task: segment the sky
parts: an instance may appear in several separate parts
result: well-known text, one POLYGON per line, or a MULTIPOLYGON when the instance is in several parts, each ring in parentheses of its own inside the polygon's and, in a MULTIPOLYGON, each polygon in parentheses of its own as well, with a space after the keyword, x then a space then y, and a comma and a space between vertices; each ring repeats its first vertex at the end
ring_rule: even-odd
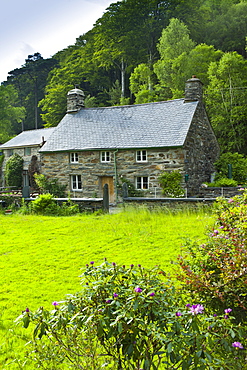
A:
POLYGON ((22 66, 29 55, 38 52, 45 58, 49 58, 59 51, 70 45, 73 45, 78 37, 92 28, 97 19, 101 17, 110 4, 116 2, 116 0, 7 0, 9 1, 0 0, 0 12, 1 16, 0 25, 0 83, 7 80, 8 72, 14 69, 22 66))

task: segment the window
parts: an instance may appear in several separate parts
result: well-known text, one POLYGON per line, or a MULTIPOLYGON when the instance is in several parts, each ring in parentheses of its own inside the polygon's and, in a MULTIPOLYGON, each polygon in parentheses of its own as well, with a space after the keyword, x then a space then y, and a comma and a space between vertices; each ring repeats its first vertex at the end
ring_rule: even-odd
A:
POLYGON ((11 157, 13 154, 13 149, 7 149, 7 157, 11 157))
POLYGON ((77 152, 74 152, 70 153, 70 162, 73 163, 78 163, 79 161, 79 157, 77 152))
POLYGON ((24 150, 24 155, 26 156, 30 156, 31 154, 31 148, 29 147, 25 147, 24 150))
POLYGON ((101 162, 110 162, 111 160, 110 156, 110 152, 108 151, 102 151, 101 154, 101 162))
POLYGON ((72 190, 82 190, 82 186, 81 175, 72 175, 71 178, 71 184, 72 190))
POLYGON ((147 189, 149 188, 149 184, 148 177, 142 176, 144 177, 137 177, 136 180, 136 188, 139 189, 147 189))
POLYGON ((139 162, 146 162, 147 160, 147 151, 145 150, 137 150, 136 155, 136 161, 139 162))

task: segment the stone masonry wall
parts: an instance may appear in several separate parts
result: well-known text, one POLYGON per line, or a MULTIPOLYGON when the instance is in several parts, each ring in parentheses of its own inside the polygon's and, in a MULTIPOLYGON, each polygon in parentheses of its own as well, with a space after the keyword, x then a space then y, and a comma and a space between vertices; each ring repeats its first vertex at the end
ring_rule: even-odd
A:
MULTIPOLYGON (((14 148, 13 150, 13 154, 15 154, 15 153, 19 155, 23 158, 24 161, 23 166, 23 170, 28 170, 28 167, 31 161, 31 157, 35 154, 38 158, 38 162, 40 162, 40 155, 38 151, 41 148, 38 146, 34 146, 36 147, 31 147, 31 154, 29 155, 24 155, 24 148, 14 148)), ((7 149, 3 149, 4 159, 2 166, 2 173, 3 171, 2 177, 3 177, 2 181, 2 185, 4 185, 4 174, 6 163, 10 157, 9 155, 8 157, 8 151, 7 149)))
POLYGON ((148 162, 136 162, 136 150, 120 150, 115 153, 116 159, 114 162, 114 151, 111 152, 111 163, 100 163, 100 151, 84 151, 78 152, 79 156, 79 163, 70 163, 69 153, 65 152, 57 153, 42 153, 41 158, 42 168, 41 172, 49 178, 57 178, 61 184, 65 184, 73 197, 102 197, 101 178, 105 176, 112 177, 115 184, 115 172, 118 178, 123 177, 127 179, 135 186, 135 180, 137 176, 145 176, 149 177, 149 189, 145 191, 147 196, 162 196, 161 189, 158 182, 159 175, 164 171, 178 170, 183 171, 184 154, 182 148, 176 149, 167 149, 147 150, 148 162), (82 175, 82 191, 71 191, 71 175, 82 175))
POLYGON ((185 171, 189 178, 187 185, 188 192, 188 196, 193 196, 198 195, 198 191, 203 182, 210 182, 211 176, 214 172, 214 163, 217 159, 219 155, 219 147, 216 139, 206 114, 203 103, 199 102, 198 104, 198 108, 193 118, 191 126, 186 140, 184 149, 185 159, 185 171))

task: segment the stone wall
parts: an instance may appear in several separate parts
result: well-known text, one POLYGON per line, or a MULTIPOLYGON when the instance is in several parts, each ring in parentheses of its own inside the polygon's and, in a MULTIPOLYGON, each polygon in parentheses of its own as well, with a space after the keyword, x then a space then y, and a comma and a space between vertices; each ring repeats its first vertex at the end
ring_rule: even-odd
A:
POLYGON ((176 149, 167 149, 147 150, 147 154, 148 158, 147 162, 136 162, 136 150, 120 150, 116 152, 111 151, 111 162, 101 163, 100 158, 100 151, 84 151, 78 152, 78 163, 70 163, 69 153, 65 152, 57 153, 41 153, 42 173, 50 178, 57 178, 61 184, 65 184, 68 191, 71 191, 71 175, 82 175, 82 190, 70 192, 72 197, 102 197, 103 193, 102 191, 101 180, 104 177, 112 177, 115 185, 115 176, 125 178, 135 185, 135 180, 137 176, 145 176, 149 177, 149 189, 145 191, 147 196, 161 196, 161 189, 158 180, 159 175, 164 171, 179 170, 183 173, 183 168, 184 154, 182 148, 176 149))
MULTIPOLYGON (((29 155, 24 155, 24 148, 14 148, 13 150, 13 154, 17 154, 21 156, 23 159, 24 160, 23 165, 23 169, 24 171, 28 171, 28 167, 31 161, 31 157, 35 154, 38 158, 38 162, 40 163, 40 156, 39 152, 40 146, 36 146, 34 147, 30 147, 31 151, 31 154, 29 155)), ((8 157, 8 149, 3 149, 2 151, 4 155, 4 160, 2 166, 2 181, 0 181, 2 186, 5 186, 4 175, 6 163, 10 157, 9 155, 8 157)))
POLYGON ((191 126, 188 133, 184 148, 185 166, 185 172, 189 177, 187 185, 188 192, 188 196, 198 196, 198 192, 202 183, 206 182, 210 182, 212 173, 214 172, 214 163, 217 159, 219 155, 219 146, 208 119, 202 102, 198 102, 198 108, 193 118, 191 126))
POLYGON ((214 198, 221 197, 230 198, 235 196, 236 195, 242 194, 243 190, 239 190, 243 188, 241 187, 209 187, 205 188, 201 188, 199 192, 199 196, 206 199, 207 198, 214 198))
MULTIPOLYGON (((13 150, 13 154, 15 154, 15 153, 19 155, 23 158, 24 162, 23 167, 24 170, 28 170, 28 165, 30 164, 32 155, 36 155, 38 158, 38 160, 40 160, 40 156, 39 152, 40 146, 35 146, 37 147, 31 147, 31 154, 29 155, 24 155, 24 148, 14 148, 13 150)), ((7 153, 8 153, 8 149, 3 149, 4 159, 2 168, 4 169, 7 161, 10 157, 7 153)))

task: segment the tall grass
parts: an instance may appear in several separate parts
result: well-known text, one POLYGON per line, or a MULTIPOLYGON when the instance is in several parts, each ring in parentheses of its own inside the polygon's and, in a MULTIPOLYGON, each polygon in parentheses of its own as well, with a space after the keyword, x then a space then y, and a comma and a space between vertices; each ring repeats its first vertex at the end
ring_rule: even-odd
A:
POLYGON ((32 311, 41 306, 52 309, 51 303, 63 299, 66 294, 73 293, 80 290, 79 270, 92 261, 98 264, 106 258, 119 264, 141 264, 146 267, 152 267, 159 264, 162 269, 172 272, 171 260, 175 261, 181 246, 186 239, 202 239, 205 233, 205 229, 212 221, 211 215, 201 212, 180 212, 174 213, 132 209, 128 209, 117 214, 98 215, 80 215, 68 217, 53 217, 10 215, 0 215, 0 279, 1 283, 0 308, 0 369, 34 369, 27 365, 23 366, 25 351, 24 343, 30 338, 28 331, 15 327, 14 319, 28 306, 32 311), (13 361, 17 357, 20 362, 13 361))

